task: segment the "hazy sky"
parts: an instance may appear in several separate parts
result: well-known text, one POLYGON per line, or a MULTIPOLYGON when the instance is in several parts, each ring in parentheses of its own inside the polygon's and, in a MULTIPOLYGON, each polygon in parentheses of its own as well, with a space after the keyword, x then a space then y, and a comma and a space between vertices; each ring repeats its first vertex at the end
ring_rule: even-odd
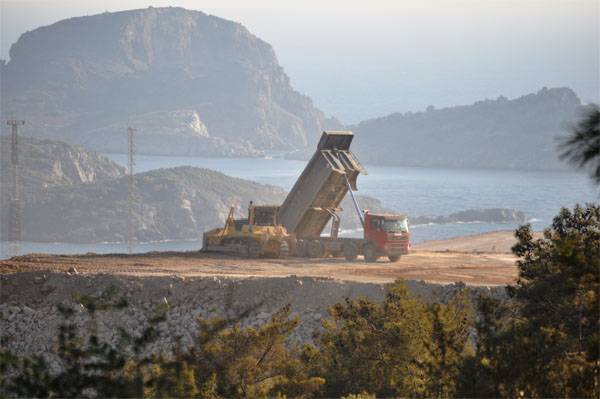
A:
POLYGON ((437 107, 470 103, 480 99, 504 95, 510 98, 538 90, 542 87, 569 86, 586 102, 600 100, 599 0, 479 0, 407 0, 373 0, 367 1, 339 0, 230 0, 171 0, 0 0, 1 24, 1 56, 8 59, 8 50, 22 32, 69 17, 150 6, 179 6, 202 11, 240 22, 255 34, 273 45, 281 63, 296 89, 312 97, 316 105, 347 123, 388 113, 423 110, 429 103, 437 107))

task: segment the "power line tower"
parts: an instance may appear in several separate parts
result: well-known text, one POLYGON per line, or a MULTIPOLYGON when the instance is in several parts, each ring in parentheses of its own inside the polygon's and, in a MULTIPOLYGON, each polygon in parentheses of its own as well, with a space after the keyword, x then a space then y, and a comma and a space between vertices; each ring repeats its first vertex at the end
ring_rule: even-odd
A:
POLYGON ((19 156, 18 133, 18 128, 26 123, 24 120, 19 120, 11 119, 7 121, 7 125, 11 126, 11 152, 10 165, 11 163, 9 185, 11 194, 9 202, 8 213, 8 235, 7 240, 9 243, 9 256, 16 256, 20 255, 21 249, 21 220, 22 216, 20 179, 19 170, 19 156))
POLYGON ((135 152, 134 145, 134 134, 136 129, 129 127, 127 128, 128 136, 128 219, 127 224, 128 230, 127 234, 128 234, 127 242, 128 246, 128 253, 131 254, 133 250, 134 232, 133 210, 135 201, 135 191, 134 168, 135 164, 134 153, 135 152))

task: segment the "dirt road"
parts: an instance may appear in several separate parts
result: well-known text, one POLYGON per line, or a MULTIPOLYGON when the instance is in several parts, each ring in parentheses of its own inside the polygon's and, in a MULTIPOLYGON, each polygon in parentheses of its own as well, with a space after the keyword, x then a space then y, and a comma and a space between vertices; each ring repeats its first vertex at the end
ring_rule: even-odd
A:
POLYGON ((32 254, 0 261, 0 273, 39 270, 67 271, 74 266, 79 273, 103 273, 141 276, 174 275, 185 277, 208 276, 219 276, 239 278, 248 277, 282 277, 294 275, 298 276, 331 278, 340 280, 385 283, 399 278, 440 283, 450 283, 459 281, 472 285, 502 285, 514 282, 517 276, 514 256, 507 251, 514 241, 511 232, 496 232, 448 240, 431 242, 415 246, 412 253, 395 263, 382 259, 375 263, 348 262, 340 258, 316 259, 293 258, 289 259, 246 259, 216 254, 193 252, 184 253, 170 252, 133 255, 103 255, 57 256, 42 254, 32 254))

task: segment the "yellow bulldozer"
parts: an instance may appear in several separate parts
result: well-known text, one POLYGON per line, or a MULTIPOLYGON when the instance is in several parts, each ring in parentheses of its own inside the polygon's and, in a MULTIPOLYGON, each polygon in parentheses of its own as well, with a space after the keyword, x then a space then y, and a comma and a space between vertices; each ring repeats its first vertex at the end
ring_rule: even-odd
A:
POLYGON ((250 201, 247 219, 234 219, 235 206, 231 208, 223 228, 218 228, 205 232, 203 236, 203 251, 231 253, 251 258, 266 257, 280 258, 288 256, 295 240, 278 221, 279 206, 261 205, 255 205, 250 201))

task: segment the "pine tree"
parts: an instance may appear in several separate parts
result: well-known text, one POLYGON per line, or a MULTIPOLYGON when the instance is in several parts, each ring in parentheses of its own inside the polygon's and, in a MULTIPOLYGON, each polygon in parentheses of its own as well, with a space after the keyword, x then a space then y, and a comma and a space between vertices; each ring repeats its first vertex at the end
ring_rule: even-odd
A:
POLYGON ((572 129, 571 134, 563 139, 560 145, 561 153, 560 157, 578 168, 589 168, 592 178, 597 185, 600 185, 600 106, 592 104, 585 109, 582 117, 572 129))
POLYGON ((515 287, 508 287, 511 300, 507 302, 485 299, 479 302, 480 320, 477 324, 477 353, 462 373, 460 395, 475 397, 598 397, 600 393, 599 331, 600 247, 600 209, 598 205, 589 204, 585 207, 576 206, 573 211, 563 208, 541 239, 534 239, 530 226, 524 226, 516 231, 518 242, 512 250, 518 256, 519 278, 515 287))
POLYGON ((313 375, 320 375, 326 380, 321 395, 328 397, 337 397, 365 392, 384 397, 398 396, 405 397, 421 396, 432 397, 452 396, 455 391, 455 380, 467 352, 469 332, 472 326, 472 312, 467 294, 461 291, 445 305, 428 305, 411 295, 401 280, 389 286, 385 301, 381 304, 374 303, 366 299, 350 300, 335 305, 330 309, 331 319, 324 322, 325 331, 320 338, 318 348, 305 348, 304 356, 313 366, 313 375))

